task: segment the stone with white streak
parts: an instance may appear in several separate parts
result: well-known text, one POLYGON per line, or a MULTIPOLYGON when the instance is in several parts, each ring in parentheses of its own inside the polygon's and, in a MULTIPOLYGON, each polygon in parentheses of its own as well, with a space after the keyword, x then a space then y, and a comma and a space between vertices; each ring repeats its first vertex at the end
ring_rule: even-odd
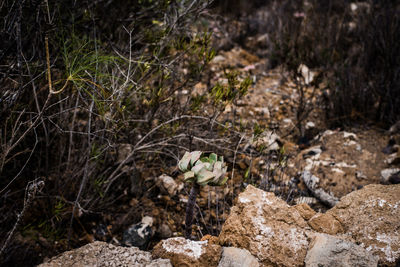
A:
POLYGON ((226 246, 232 246, 247 249, 252 255, 256 256, 261 266, 303 266, 309 243, 308 238, 311 229, 295 207, 291 207, 284 201, 278 198, 272 193, 266 192, 249 185, 244 192, 239 195, 237 204, 231 209, 231 213, 223 226, 221 233, 219 237, 220 243, 226 246))
POLYGON ((213 266, 217 266, 220 259, 222 250, 221 246, 214 244, 209 243, 208 240, 202 241, 194 241, 186 239, 182 237, 175 237, 160 241, 154 248, 152 252, 153 257, 158 258, 166 258, 170 260, 173 266, 208 267, 213 266))

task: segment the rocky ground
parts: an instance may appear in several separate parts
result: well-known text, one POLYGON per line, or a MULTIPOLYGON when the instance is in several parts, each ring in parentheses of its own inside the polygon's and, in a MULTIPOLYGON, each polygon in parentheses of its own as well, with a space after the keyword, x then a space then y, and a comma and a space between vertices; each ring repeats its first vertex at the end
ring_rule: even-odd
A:
POLYGON ((218 237, 206 236, 200 241, 188 240, 182 237, 176 237, 163 240, 153 248, 152 253, 141 251, 134 247, 124 248, 98 241, 56 257, 39 266, 164 266, 320 266, 378 266, 398 266, 400 253, 400 223, 398 219, 400 215, 400 185, 369 185, 342 198, 335 207, 324 213, 317 213, 305 203, 292 206, 274 195, 249 185, 244 192, 240 194, 218 237))
MULTIPOLYGON (((355 126, 347 128, 327 129, 323 106, 320 101, 323 89, 306 85, 304 90, 309 111, 302 124, 298 126, 299 87, 278 68, 267 72, 268 61, 238 47, 221 52, 212 60, 210 83, 200 83, 195 86, 194 95, 209 90, 209 86, 217 81, 224 82, 223 73, 225 69, 236 69, 242 77, 250 76, 254 83, 244 98, 226 107, 220 120, 234 116, 248 130, 239 146, 241 151, 246 151, 251 153, 240 153, 228 160, 235 171, 230 174, 232 178, 224 188, 203 188, 197 201, 199 211, 194 232, 198 241, 190 241, 181 237, 188 189, 184 184, 182 174, 172 178, 176 165, 162 175, 148 174, 145 182, 154 184, 155 199, 146 195, 140 199, 131 199, 129 206, 119 207, 120 215, 93 226, 93 232, 87 234, 87 241, 95 242, 57 257, 41 266, 71 266, 81 261, 84 266, 172 266, 304 266, 378 266, 398 266, 400 257, 400 223, 400 185, 392 185, 399 182, 400 152, 395 144, 387 145, 390 138, 396 138, 396 128, 388 132, 372 126, 355 126), (307 140, 299 140, 299 133, 302 129, 307 140), (121 237, 113 235, 116 230, 125 232, 121 237), (254 130, 255 126, 261 129, 255 139, 254 130), (151 254, 134 248, 152 249, 151 254), (115 245, 103 243, 95 240, 109 241, 115 245), (238 196, 231 192, 243 192, 238 196), (132 246, 126 249, 119 245, 132 246)), ((304 78, 318 75, 304 66, 304 78)))

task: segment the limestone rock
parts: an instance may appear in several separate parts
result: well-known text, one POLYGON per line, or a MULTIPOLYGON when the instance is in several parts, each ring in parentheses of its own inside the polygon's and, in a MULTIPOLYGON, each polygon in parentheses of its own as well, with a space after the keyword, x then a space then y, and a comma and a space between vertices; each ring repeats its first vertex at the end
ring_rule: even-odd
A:
POLYGON ((379 263, 384 265, 395 266, 395 263, 400 257, 400 184, 396 185, 367 185, 362 189, 351 193, 342 198, 340 202, 333 208, 326 212, 341 222, 343 228, 346 235, 351 236, 354 240, 368 251, 371 251, 375 256, 379 256, 379 263))
POLYGON ((249 185, 244 192, 239 195, 237 204, 231 210, 230 214, 222 228, 220 236, 220 244, 242 248, 249 250, 251 254, 257 257, 261 266, 303 266, 309 242, 307 237, 311 230, 297 209, 286 204, 286 202, 278 198, 272 193, 266 192, 249 185))
POLYGON ((96 242, 88 244, 80 248, 70 251, 65 252, 58 256, 54 257, 47 262, 39 265, 38 267, 60 267, 58 266, 67 267, 93 267, 120 266, 143 266, 173 267, 168 259, 156 259, 154 260, 149 252, 142 251, 135 247, 124 247, 116 246, 104 242, 96 241, 96 242))
POLYGON ((243 249, 232 247, 224 247, 223 250, 222 257, 218 265, 218 267, 258 267, 259 265, 258 261, 257 260, 254 256, 250 254, 250 252, 245 249, 243 249))
POLYGON ((307 253, 305 264, 308 267, 331 266, 343 267, 352 266, 377 267, 378 259, 372 255, 372 253, 353 243, 327 234, 316 234, 310 245, 310 248, 307 253))
POLYGON ((186 239, 182 237, 176 237, 160 241, 154 248, 152 253, 153 257, 160 258, 166 258, 170 259, 173 265, 176 266, 204 267, 217 266, 221 256, 222 248, 218 245, 214 244, 210 244, 207 240, 203 241, 194 241, 186 239))

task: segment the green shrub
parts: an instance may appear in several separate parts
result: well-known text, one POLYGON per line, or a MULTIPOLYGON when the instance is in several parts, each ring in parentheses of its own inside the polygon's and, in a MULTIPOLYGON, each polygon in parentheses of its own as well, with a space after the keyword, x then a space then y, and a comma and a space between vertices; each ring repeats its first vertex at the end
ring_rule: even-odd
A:
MULTIPOLYGON (((10 90, 0 96, 1 109, 0 194, 0 204, 4 209, 0 239, 4 240, 15 222, 14 210, 22 210, 24 206, 24 189, 30 180, 43 176, 45 187, 26 214, 23 222, 39 233, 63 240, 69 240, 72 246, 80 245, 79 236, 84 234, 81 226, 82 222, 88 223, 94 215, 115 209, 115 201, 126 194, 139 198, 146 192, 147 188, 138 186, 144 181, 136 181, 137 173, 156 166, 173 164, 182 147, 189 144, 189 130, 195 135, 201 133, 210 119, 204 116, 200 118, 201 124, 191 122, 192 117, 201 112, 207 101, 207 96, 200 96, 200 100, 192 99, 190 90, 186 95, 182 93, 183 89, 192 88, 200 79, 202 72, 215 53, 210 46, 210 34, 197 23, 197 18, 207 5, 207 1, 119 1, 88 3, 64 0, 43 5, 39 3, 6 1, 2 7, 1 13, 5 17, 0 23, 0 33, 6 49, 0 51, 1 73, 7 73, 7 79, 0 80, 0 85, 10 90), (49 55, 46 59, 45 35, 49 41, 49 55), (50 76, 45 75, 47 58, 49 62, 50 76), (122 145, 128 147, 126 154, 122 153, 122 145), (50 93, 48 83, 52 86, 55 93, 50 93), (43 220, 35 220, 38 213, 43 220), (62 209, 56 208, 63 202, 62 209), (18 64, 18 69, 10 67, 18 64), (53 82, 46 81, 49 76, 53 82)), ((11 242, 4 253, 9 263, 16 259, 10 251, 21 245, 11 242)), ((30 265, 38 263, 36 259, 20 258, 17 265, 30 265)))

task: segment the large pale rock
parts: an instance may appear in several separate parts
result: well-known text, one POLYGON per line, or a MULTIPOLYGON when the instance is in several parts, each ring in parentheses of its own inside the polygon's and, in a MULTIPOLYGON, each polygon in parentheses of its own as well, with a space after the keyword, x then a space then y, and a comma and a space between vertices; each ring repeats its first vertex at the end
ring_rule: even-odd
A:
POLYGON ((396 185, 369 185, 360 190, 351 193, 342 198, 340 202, 326 214, 331 215, 341 222, 344 231, 346 235, 351 236, 354 240, 368 251, 371 251, 375 256, 379 256, 379 262, 384 265, 395 266, 395 262, 400 258, 400 184, 396 185))
POLYGON ((117 266, 158 267, 173 267, 168 259, 156 259, 154 260, 149 252, 142 251, 135 247, 124 247, 116 246, 104 242, 96 241, 96 242, 88 244, 80 248, 70 251, 68 251, 60 255, 53 258, 47 262, 39 265, 38 267, 56 267, 60 266, 65 267, 96 267, 117 266))
POLYGON ((222 257, 218 265, 218 267, 258 267, 259 265, 258 261, 257 260, 254 256, 250 254, 250 252, 245 249, 243 249, 232 247, 224 247, 223 250, 222 257))
POLYGON ((152 252, 153 257, 158 258, 165 258, 170 259, 174 266, 201 267, 206 267, 217 266, 220 259, 222 250, 221 246, 214 244, 209 243, 208 240, 202 241, 194 241, 186 239, 182 237, 176 237, 160 241, 154 248, 152 252))
POLYGON ((311 230, 307 223, 295 207, 291 207, 272 193, 266 192, 249 185, 244 192, 239 195, 237 204, 231 209, 231 213, 223 226, 221 233, 219 237, 220 243, 226 246, 232 246, 247 249, 253 255, 257 257, 261 266, 303 266, 309 243, 308 236, 311 230))
POLYGON ((342 267, 353 266, 376 267, 378 263, 378 259, 373 256, 372 253, 353 243, 327 234, 316 234, 311 243, 306 257, 305 264, 308 267, 331 266, 342 267))

